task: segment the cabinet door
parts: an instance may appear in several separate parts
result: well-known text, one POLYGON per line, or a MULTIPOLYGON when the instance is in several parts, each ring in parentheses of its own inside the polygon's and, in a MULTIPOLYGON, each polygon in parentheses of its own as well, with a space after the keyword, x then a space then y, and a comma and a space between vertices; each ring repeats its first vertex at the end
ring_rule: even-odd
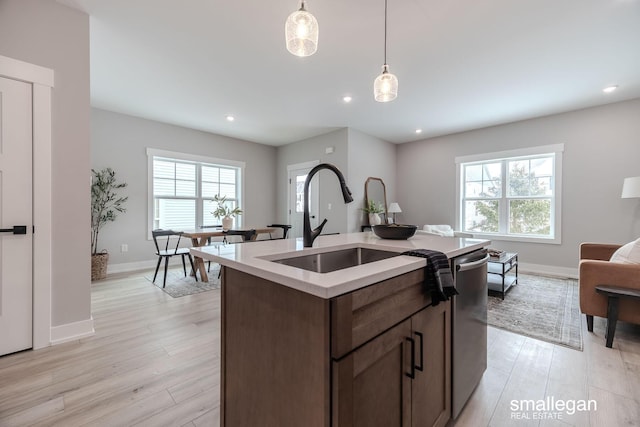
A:
POLYGON ((411 353, 415 346, 411 341, 411 321, 408 319, 340 359, 333 362, 333 372, 332 415, 334 427, 411 427, 411 379, 409 375, 412 374, 411 353))
POLYGON ((415 359, 416 367, 416 375, 412 383, 412 427, 444 426, 450 418, 451 386, 450 350, 451 346, 450 333, 450 301, 435 306, 427 307, 414 315, 411 319, 416 351, 415 359))

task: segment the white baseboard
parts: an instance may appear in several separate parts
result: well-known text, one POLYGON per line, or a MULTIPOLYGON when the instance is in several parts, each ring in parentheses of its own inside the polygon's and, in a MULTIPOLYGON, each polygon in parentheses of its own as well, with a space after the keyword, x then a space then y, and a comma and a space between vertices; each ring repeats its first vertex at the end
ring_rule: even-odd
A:
POLYGON ((51 345, 55 345, 84 338, 95 334, 93 322, 93 318, 91 318, 86 320, 57 326, 51 327, 51 345))
POLYGON ((518 269, 519 273, 527 273, 538 274, 555 277, 568 278, 578 279, 578 268, 571 268, 555 266, 544 265, 527 263, 522 263, 518 262, 518 269))
POLYGON ((107 274, 129 272, 148 269, 155 268, 157 264, 157 259, 152 260, 133 262, 129 263, 109 264, 107 267, 107 274))

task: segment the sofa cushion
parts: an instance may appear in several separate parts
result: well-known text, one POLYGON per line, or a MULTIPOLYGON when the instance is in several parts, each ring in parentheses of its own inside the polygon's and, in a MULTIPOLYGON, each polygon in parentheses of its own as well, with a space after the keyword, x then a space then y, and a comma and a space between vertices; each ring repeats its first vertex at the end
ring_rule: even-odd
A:
POLYGON ((640 238, 624 245, 614 252, 609 261, 619 263, 626 264, 640 264, 640 238))

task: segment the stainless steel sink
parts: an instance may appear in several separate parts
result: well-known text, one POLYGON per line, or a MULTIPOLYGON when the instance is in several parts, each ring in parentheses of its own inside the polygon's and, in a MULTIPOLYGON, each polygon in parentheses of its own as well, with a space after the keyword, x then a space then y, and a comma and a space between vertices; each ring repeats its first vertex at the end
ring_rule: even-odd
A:
POLYGON ((274 262, 307 270, 320 273, 326 273, 356 266, 386 259, 400 255, 399 253, 381 250, 357 247, 346 249, 333 251, 280 259, 272 260, 274 262))

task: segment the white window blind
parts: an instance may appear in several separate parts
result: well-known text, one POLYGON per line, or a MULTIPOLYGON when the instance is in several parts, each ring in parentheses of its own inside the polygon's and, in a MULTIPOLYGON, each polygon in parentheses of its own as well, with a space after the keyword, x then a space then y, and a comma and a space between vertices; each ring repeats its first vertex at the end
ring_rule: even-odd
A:
MULTIPOLYGON (((213 201, 214 195, 226 196, 228 206, 232 208, 239 206, 241 198, 241 176, 243 168, 235 162, 207 159, 178 153, 164 152, 158 150, 148 149, 150 172, 150 204, 151 208, 150 217, 150 230, 159 228, 163 229, 184 230, 192 229, 202 226, 218 225, 219 220, 213 217, 212 212, 215 208, 213 201)), ((241 218, 236 218, 237 223, 241 225, 241 218)))

